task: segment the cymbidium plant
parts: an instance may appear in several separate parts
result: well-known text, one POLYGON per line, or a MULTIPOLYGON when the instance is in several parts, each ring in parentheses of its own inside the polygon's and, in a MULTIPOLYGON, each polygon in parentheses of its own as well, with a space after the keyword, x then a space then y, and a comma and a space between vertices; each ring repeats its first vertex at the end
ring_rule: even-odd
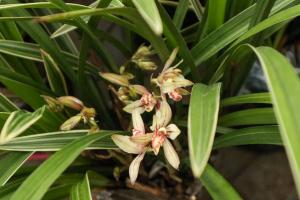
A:
MULTIPOLYGON (((280 200, 290 198, 290 191, 300 194, 300 105, 300 85, 298 75, 291 63, 299 65, 297 55, 299 32, 299 22, 293 19, 300 15, 299 0, 177 0, 100 0, 84 1, 42 0, 36 1, 22 0, 0 0, 0 200, 46 200, 111 199, 116 194, 122 199, 128 198, 127 190, 138 190, 139 194, 129 191, 134 200, 142 193, 156 195, 163 199, 207 199, 226 200, 255 199, 260 181, 251 175, 246 182, 255 182, 251 188, 247 185, 236 183, 234 188, 224 177, 233 177, 224 170, 233 163, 223 162, 228 157, 222 154, 223 149, 231 147, 240 152, 252 151, 251 145, 276 145, 286 153, 295 185, 290 187, 286 193, 275 182, 267 188, 275 188, 270 192, 280 200), (261 68, 260 79, 256 82, 257 68, 261 68), (247 145, 251 148, 240 150, 240 145, 247 145), (262 80, 268 87, 259 87, 262 80), (127 182, 129 168, 130 182, 127 182)), ((233 153, 230 157, 239 173, 249 173, 233 153)), ((260 193, 262 199, 270 199, 266 190, 260 193)), ((279 183, 283 183, 280 176, 276 175, 279 183)), ((287 173, 281 173, 288 179, 287 173)))

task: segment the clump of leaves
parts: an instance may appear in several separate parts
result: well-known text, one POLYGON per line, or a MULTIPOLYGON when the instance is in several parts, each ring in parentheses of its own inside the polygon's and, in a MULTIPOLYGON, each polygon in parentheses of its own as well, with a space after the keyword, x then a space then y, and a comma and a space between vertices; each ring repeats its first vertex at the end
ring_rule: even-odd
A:
MULTIPOLYGON (((150 163, 160 159, 161 146, 169 164, 180 171, 175 178, 170 169, 164 177, 188 180, 185 175, 191 174, 203 184, 213 199, 242 199, 237 191, 213 168, 214 162, 209 160, 213 151, 228 147, 253 144, 282 145, 287 152, 297 191, 300 192, 300 149, 299 104, 300 84, 297 74, 287 59, 280 52, 288 35, 285 30, 291 20, 300 14, 300 6, 297 0, 236 1, 202 1, 112 0, 95 1, 90 5, 67 3, 61 0, 53 0, 37 2, 12 0, 0 2, 0 80, 1 84, 0 103, 0 198, 14 200, 63 199, 68 196, 72 199, 92 199, 91 188, 113 186, 112 173, 122 182, 128 167, 131 183, 135 182, 143 159, 147 152, 158 156, 149 156, 150 163), (261 64, 269 90, 264 93, 238 94, 255 61, 261 64), (126 153, 138 155, 131 161, 127 161, 132 157, 126 153), (43 152, 42 160, 35 152, 43 152), (109 26, 97 26, 103 21, 109 26)), ((148 167, 140 175, 147 177, 148 167)), ((143 184, 152 185, 143 179, 143 184)))

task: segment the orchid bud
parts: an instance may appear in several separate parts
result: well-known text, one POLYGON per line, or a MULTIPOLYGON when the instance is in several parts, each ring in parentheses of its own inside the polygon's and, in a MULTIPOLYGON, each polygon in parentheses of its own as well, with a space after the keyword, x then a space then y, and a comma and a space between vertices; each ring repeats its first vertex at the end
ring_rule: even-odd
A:
POLYGON ((77 126, 80 121, 81 121, 82 117, 81 115, 78 115, 74 116, 70 118, 61 125, 60 128, 61 130, 66 131, 73 129, 76 125, 77 126))
POLYGON ((104 79, 114 84, 122 86, 128 86, 129 84, 129 77, 126 75, 120 75, 112 73, 101 73, 100 71, 99 75, 104 79))
POLYGON ((64 96, 57 98, 58 102, 64 106, 74 109, 79 111, 83 109, 84 105, 82 101, 81 101, 75 97, 71 96, 64 96))
POLYGON ((58 100, 54 98, 49 96, 41 95, 41 96, 48 105, 49 109, 54 112, 57 112, 62 111, 63 107, 58 100))
POLYGON ((132 57, 132 61, 134 61, 138 60, 142 58, 149 57, 151 55, 151 51, 149 47, 143 45, 141 46, 140 46, 132 57))
POLYGON ((153 71, 157 69, 157 66, 154 62, 146 60, 139 60, 135 62, 140 69, 148 71, 153 71))
POLYGON ((116 94, 120 101, 124 102, 125 103, 129 101, 130 101, 129 94, 129 89, 126 87, 121 86, 116 93, 116 94))
POLYGON ((148 91, 144 86, 140 85, 131 85, 130 84, 129 89, 135 93, 136 93, 140 95, 142 95, 146 93, 150 93, 148 91))

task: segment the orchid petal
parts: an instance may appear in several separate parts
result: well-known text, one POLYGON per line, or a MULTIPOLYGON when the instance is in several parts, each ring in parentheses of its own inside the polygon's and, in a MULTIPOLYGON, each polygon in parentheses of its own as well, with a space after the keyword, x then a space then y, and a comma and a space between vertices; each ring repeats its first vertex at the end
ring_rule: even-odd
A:
POLYGON ((141 134, 145 134, 145 129, 143 120, 140 113, 139 112, 139 111, 135 109, 134 111, 133 109, 132 116, 132 121, 134 130, 138 131, 141 134))
POLYGON ((168 136, 168 138, 172 139, 173 140, 177 138, 177 137, 180 133, 181 132, 179 128, 174 124, 169 124, 166 128, 168 136))
POLYGON ((160 148, 166 139, 166 129, 163 127, 161 128, 153 134, 151 145, 155 155, 158 155, 160 148), (165 130, 162 130, 163 129, 165 130))
POLYGON ((169 163, 173 168, 178 169, 180 162, 178 155, 171 143, 168 139, 166 139, 163 144, 164 153, 166 158, 169 163))
POLYGON ((104 79, 108 81, 117 85, 123 86, 127 86, 129 85, 129 81, 127 80, 130 78, 125 75, 121 75, 112 73, 101 73, 100 71, 99 75, 104 79))
POLYGON ((60 126, 60 130, 61 130, 65 131, 73 129, 76 125, 79 125, 77 124, 81 121, 82 117, 81 115, 78 115, 74 116, 67 120, 60 126))
POLYGON ((142 107, 140 106, 142 106, 142 102, 140 100, 136 100, 138 101, 135 101, 129 104, 123 108, 124 111, 128 113, 132 113, 134 110, 138 110, 140 114, 141 113, 142 113, 146 110, 142 107))
POLYGON ((162 71, 163 72, 169 68, 172 64, 176 58, 176 56, 178 52, 179 49, 177 48, 175 48, 172 52, 170 56, 166 62, 162 71))
POLYGON ((153 136, 153 133, 147 133, 147 134, 135 136, 133 136, 130 138, 134 143, 141 144, 145 145, 151 141, 153 136))
POLYGON ((161 102, 160 108, 159 111, 160 109, 160 114, 158 115, 160 115, 158 120, 159 120, 160 127, 164 127, 167 126, 171 119, 172 115, 172 111, 168 103, 165 100, 161 102))
POLYGON ((139 170, 140 164, 143 159, 145 155, 145 153, 142 153, 138 155, 131 163, 129 169, 129 173, 131 184, 134 184, 137 178, 139 170))
POLYGON ((131 141, 129 136, 118 135, 116 134, 114 135, 111 136, 111 137, 114 142, 119 148, 127 153, 136 154, 138 154, 142 152, 144 148, 144 147, 131 141))

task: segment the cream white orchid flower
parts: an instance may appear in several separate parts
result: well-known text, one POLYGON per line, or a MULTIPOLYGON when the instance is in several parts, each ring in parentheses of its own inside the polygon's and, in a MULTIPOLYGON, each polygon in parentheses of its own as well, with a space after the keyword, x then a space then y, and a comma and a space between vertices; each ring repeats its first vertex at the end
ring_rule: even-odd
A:
POLYGON ((146 135, 145 130, 144 123, 141 116, 139 111, 136 109, 132 111, 132 121, 133 123, 132 136, 114 135, 113 134, 112 139, 117 146, 124 151, 131 154, 138 154, 136 158, 131 162, 129 169, 129 175, 131 183, 134 184, 137 178, 140 164, 144 157, 149 145, 147 145, 151 142, 152 134, 153 133, 147 133, 146 135))
POLYGON ((180 163, 179 158, 169 139, 174 140, 180 133, 180 131, 178 127, 174 124, 169 124, 170 121, 172 116, 172 112, 170 107, 166 100, 163 100, 160 104, 158 109, 153 117, 153 125, 150 127, 153 132, 153 134, 151 144, 153 150, 156 155, 159 153, 159 150, 162 145, 163 147, 164 153, 166 158, 170 164, 170 165, 176 169, 178 169, 180 163))
POLYGON ((193 82, 192 82, 188 80, 182 75, 182 71, 179 69, 177 69, 178 65, 182 62, 177 63, 175 66, 171 67, 171 65, 175 59, 178 51, 177 47, 172 53, 170 57, 166 63, 162 71, 157 78, 153 79, 152 81, 156 83, 160 88, 161 92, 164 94, 168 94, 169 97, 175 101, 179 101, 182 99, 182 95, 187 95, 190 93, 186 90, 182 88, 185 87, 193 85, 193 82))
POLYGON ((132 113, 133 110, 137 110, 141 113, 145 112, 151 112, 155 106, 157 102, 156 98, 153 95, 153 94, 148 91, 144 86, 138 85, 130 85, 130 89, 138 94, 142 95, 140 99, 133 102, 124 107, 123 110, 129 113, 132 113))

